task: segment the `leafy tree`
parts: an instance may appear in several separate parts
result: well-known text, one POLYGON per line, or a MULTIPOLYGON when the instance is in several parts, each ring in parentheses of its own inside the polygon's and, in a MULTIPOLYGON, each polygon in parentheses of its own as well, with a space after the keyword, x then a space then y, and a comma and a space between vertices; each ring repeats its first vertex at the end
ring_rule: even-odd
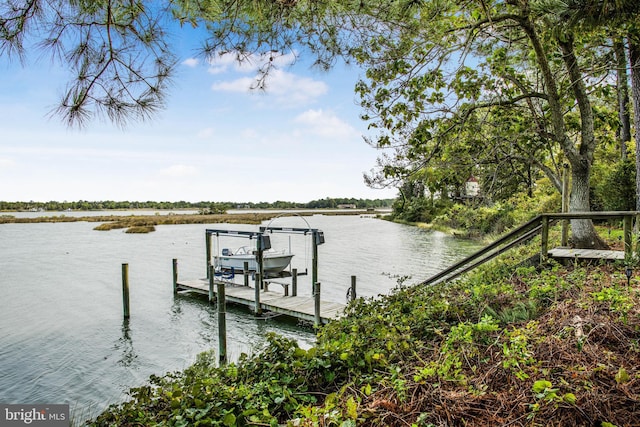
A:
MULTIPOLYGON (((602 66, 605 49, 602 34, 597 31, 580 31, 562 19, 544 2, 510 0, 506 2, 455 2, 439 1, 421 5, 419 17, 404 27, 398 37, 379 37, 360 51, 363 62, 373 64, 359 90, 370 113, 366 117, 382 132, 374 144, 381 147, 394 147, 402 153, 399 157, 414 159, 408 172, 415 173, 431 162, 444 146, 449 146, 452 140, 464 140, 471 129, 478 139, 483 135, 494 135, 503 141, 485 140, 485 146, 499 151, 510 145, 519 147, 520 168, 535 164, 560 189, 560 164, 565 159, 571 166, 573 184, 570 205, 571 211, 588 211, 591 169, 597 144, 595 104, 604 87, 602 83, 609 70, 602 66), (521 130, 504 124, 522 119, 521 130)), ((589 221, 572 221, 573 242, 582 248, 602 245, 589 221)), ((517 158, 504 153, 501 157, 505 162, 517 158)))
MULTIPOLYGON (((129 116, 145 118, 160 106, 175 62, 167 46, 162 24, 168 10, 180 23, 205 26, 209 35, 201 51, 209 57, 232 52, 239 61, 258 58, 263 62, 255 86, 265 89, 269 71, 276 67, 278 54, 309 52, 318 67, 328 69, 340 58, 354 60, 367 69, 366 80, 358 85, 370 125, 382 132, 373 145, 397 148, 391 162, 383 165, 383 178, 407 171, 417 173, 437 160, 447 165, 446 149, 465 154, 502 172, 510 169, 533 183, 534 167, 544 172, 559 189, 559 169, 564 160, 570 163, 573 183, 570 210, 589 211, 590 175, 598 142, 595 129, 594 102, 610 69, 600 61, 607 49, 597 28, 578 28, 573 20, 564 19, 555 0, 436 0, 428 2, 405 0, 382 2, 371 0, 234 0, 173 0, 165 9, 152 2, 105 0, 90 2, 5 1, 0 18, 0 53, 22 54, 26 35, 36 36, 71 65, 77 75, 60 105, 60 111, 70 123, 80 123, 91 115, 91 107, 119 123, 129 116), (464 143, 474 135, 467 148, 464 143)), ((598 246, 600 242, 590 221, 573 221, 574 242, 580 246, 598 246)), ((582 1, 592 5, 613 4, 638 11, 633 1, 570 0, 570 8, 582 1)), ((635 64, 640 62, 630 47, 633 83, 635 64)), ((638 20, 634 15, 622 19, 625 23, 638 20)), ((370 182, 384 185, 384 181, 374 177, 370 182)))
MULTIPOLYGON (((640 124, 640 3, 634 0, 570 0, 566 2, 552 1, 554 10, 573 27, 602 28, 606 29, 613 37, 618 69, 619 101, 620 118, 622 123, 622 130, 620 134, 622 142, 631 136, 626 134, 627 119, 624 115, 625 89, 621 80, 626 79, 622 70, 626 67, 620 39, 626 37, 628 46, 631 75, 631 85, 634 113, 634 118, 636 150, 636 175, 640 176, 640 124)), ((640 210, 640 180, 636 180, 636 210, 640 210)))

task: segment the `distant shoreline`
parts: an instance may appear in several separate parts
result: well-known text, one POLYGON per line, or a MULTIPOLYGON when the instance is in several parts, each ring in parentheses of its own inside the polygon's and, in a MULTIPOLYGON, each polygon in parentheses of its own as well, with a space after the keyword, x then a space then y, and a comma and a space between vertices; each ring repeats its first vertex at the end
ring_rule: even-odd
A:
MULTIPOLYGON (((109 211, 95 211, 96 215, 80 215, 86 211, 73 211, 49 212, 60 214, 47 216, 23 217, 11 215, 4 211, 0 215, 0 224, 19 223, 48 223, 71 222, 95 222, 102 223, 93 229, 100 231, 115 229, 143 230, 147 232, 154 231, 154 227, 160 225, 201 224, 219 223, 238 224, 258 224, 277 217, 324 215, 357 215, 382 216, 389 211, 350 209, 320 209, 298 210, 237 210, 233 213, 215 214, 201 214, 177 213, 172 209, 161 215, 159 210, 152 210, 155 214, 142 215, 138 214, 126 215, 116 215, 102 214, 109 211), (75 215, 67 215, 71 212, 75 215)), ((123 212, 133 212, 137 210, 124 210, 123 212)), ((137 211, 150 211, 147 209, 141 209, 137 211)), ((21 212, 25 213, 37 213, 35 212, 21 212)))

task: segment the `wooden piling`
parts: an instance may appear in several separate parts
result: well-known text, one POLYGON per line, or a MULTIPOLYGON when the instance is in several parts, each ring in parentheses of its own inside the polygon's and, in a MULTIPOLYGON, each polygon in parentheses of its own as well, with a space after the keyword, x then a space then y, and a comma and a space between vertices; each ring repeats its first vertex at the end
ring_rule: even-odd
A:
POLYGON ((254 311, 255 315, 260 316, 262 313, 262 311, 260 303, 260 285, 261 281, 260 274, 256 272, 255 277, 255 285, 254 283, 255 294, 254 311))
POLYGON ((243 270, 244 282, 244 286, 249 286, 249 264, 246 260, 243 264, 243 270))
POLYGON ((127 319, 130 317, 130 312, 129 289, 129 281, 128 274, 129 268, 128 264, 122 264, 122 279, 123 301, 123 306, 124 318, 127 319))
POLYGON ((549 225, 549 216, 543 216, 541 220, 541 249, 540 256, 541 254, 540 262, 546 261, 548 257, 548 247, 549 225))
POLYGON ((173 292, 175 296, 178 292, 178 285, 177 287, 178 279, 178 260, 174 258, 172 261, 173 267, 173 292))
POLYGON ((208 232, 206 233, 205 234, 205 241, 206 263, 206 270, 207 278, 211 277, 210 276, 210 272, 211 273, 214 271, 210 268, 211 266, 211 260, 212 256, 211 249, 211 236, 208 232))
POLYGON ((222 366, 227 363, 227 351, 226 328, 226 305, 225 284, 222 282, 217 282, 217 300, 218 322, 218 332, 219 354, 219 365, 222 366))
POLYGON ((631 260, 632 254, 632 238, 633 216, 629 215, 625 215, 623 219, 623 226, 624 244, 625 260, 631 260))
POLYGON ((209 297, 209 302, 212 302, 214 299, 214 288, 215 276, 214 267, 211 265, 209 265, 208 277, 209 281, 209 292, 208 299, 209 297))
POLYGON ((352 274, 351 279, 350 296, 350 300, 352 301, 356 299, 356 276, 352 274))
POLYGON ((293 297, 297 296, 297 270, 298 269, 294 268, 292 270, 292 290, 291 292, 293 297))
POLYGON ((318 327, 321 325, 320 304, 320 289, 321 287, 320 282, 315 282, 313 287, 314 305, 314 313, 315 317, 314 322, 315 326, 318 327))
MULTIPOLYGON (((316 283, 318 279, 318 250, 317 237, 315 233, 312 238, 312 284, 316 283)), ((313 284, 312 286, 312 293, 313 291, 313 284)))

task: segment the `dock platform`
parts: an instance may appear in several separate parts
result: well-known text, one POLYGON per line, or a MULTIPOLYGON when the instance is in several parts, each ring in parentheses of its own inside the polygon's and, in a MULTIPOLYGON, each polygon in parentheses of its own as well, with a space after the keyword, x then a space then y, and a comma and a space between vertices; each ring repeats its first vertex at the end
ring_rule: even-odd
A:
POLYGON ((572 259, 593 259, 616 260, 625 260, 625 251, 607 250, 581 249, 557 247, 548 251, 549 256, 553 258, 572 259))
MULTIPOLYGON (((262 310, 280 314, 306 321, 315 322, 316 318, 314 297, 286 296, 281 293, 265 290, 260 290, 260 306, 262 310)), ((255 306, 255 288, 224 281, 225 287, 225 298, 227 302, 248 307, 253 310, 255 306)), ((210 289, 209 279, 180 280, 176 284, 176 292, 192 292, 209 296, 210 289)), ((343 313, 346 305, 327 301, 320 301, 320 322, 325 324, 340 317, 343 313)), ((217 293, 217 286, 213 286, 212 293, 217 293)))

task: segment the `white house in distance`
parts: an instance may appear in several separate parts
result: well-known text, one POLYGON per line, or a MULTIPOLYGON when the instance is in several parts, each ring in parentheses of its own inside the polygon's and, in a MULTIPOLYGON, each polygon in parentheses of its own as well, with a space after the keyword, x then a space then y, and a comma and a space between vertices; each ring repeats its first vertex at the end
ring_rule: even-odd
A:
POLYGON ((478 180, 473 176, 472 176, 466 181, 465 186, 465 195, 467 198, 471 198, 476 197, 479 195, 480 191, 480 186, 478 180))

